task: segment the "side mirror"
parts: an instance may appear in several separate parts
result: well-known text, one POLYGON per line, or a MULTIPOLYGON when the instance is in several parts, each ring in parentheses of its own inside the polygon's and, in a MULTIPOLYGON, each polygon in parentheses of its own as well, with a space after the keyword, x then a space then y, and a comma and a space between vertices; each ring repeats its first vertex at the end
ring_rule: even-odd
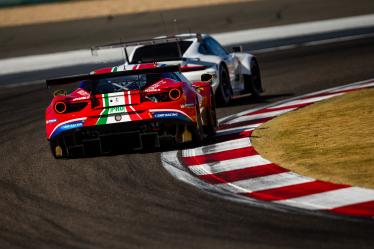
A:
POLYGON ((202 74, 201 77, 201 81, 204 82, 211 82, 213 79, 213 75, 209 74, 202 74))
POLYGON ((235 52, 243 52, 243 47, 241 46, 234 46, 236 47, 232 47, 232 51, 235 52))

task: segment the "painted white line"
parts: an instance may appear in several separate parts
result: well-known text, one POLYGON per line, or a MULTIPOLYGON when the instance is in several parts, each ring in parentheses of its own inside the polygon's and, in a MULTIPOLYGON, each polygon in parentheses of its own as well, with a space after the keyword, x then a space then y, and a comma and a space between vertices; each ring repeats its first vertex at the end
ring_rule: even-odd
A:
POLYGON ((202 175, 215 174, 230 171, 247 168, 270 164, 271 162, 263 158, 259 155, 253 155, 255 156, 251 156, 238 158, 222 161, 215 162, 213 163, 203 164, 192 166, 188 167, 194 174, 198 175, 202 175))
POLYGON ((276 108, 280 108, 290 106, 296 105, 303 104, 313 103, 328 99, 337 96, 345 94, 343 93, 336 93, 330 95, 311 98, 303 99, 296 100, 284 103, 285 104, 276 105, 269 108, 270 109, 276 108))
POLYGON ((248 137, 244 137, 246 138, 242 138, 223 142, 205 146, 198 147, 193 149, 187 149, 182 151, 182 156, 185 157, 189 157, 205 155, 231 150, 243 148, 252 146, 248 137))
POLYGON ((374 35, 374 34, 362 34, 358 35, 355 35, 343 37, 334 38, 322 40, 316 41, 307 42, 302 44, 304 46, 314 46, 328 44, 339 42, 349 41, 352 40, 366 38, 373 37, 374 35))
POLYGON ((279 201, 275 201, 276 203, 283 204, 295 207, 317 210, 318 209, 330 209, 353 204, 374 200, 374 190, 370 189, 366 189, 357 187, 347 187, 349 188, 340 189, 321 193, 309 195, 301 197, 279 201))
POLYGON ((254 120, 266 118, 275 117, 288 112, 295 110, 297 108, 290 108, 288 109, 275 111, 271 111, 263 113, 250 115, 246 115, 236 118, 225 123, 226 124, 233 124, 241 122, 254 120))
POLYGON ((259 49, 251 51, 251 52, 256 53, 266 53, 278 51, 293 49, 299 47, 301 47, 302 46, 297 44, 294 44, 290 45, 284 45, 276 47, 267 48, 263 49, 259 49))
POLYGON ((12 88, 24 86, 29 86, 40 85, 45 84, 45 81, 39 80, 34 80, 36 81, 20 82, 22 83, 12 84, 0 84, 0 88, 12 88))
MULTIPOLYGON (((371 27, 374 23, 374 14, 370 15, 366 15, 328 20, 301 23, 261 28, 215 34, 211 35, 216 38, 222 45, 227 46, 240 43, 259 42, 269 40, 274 40, 294 37, 340 31, 344 30, 371 27)), ((123 53, 121 49, 102 50, 99 57, 92 55, 89 49, 84 50, 78 50, 55 53, 12 58, 0 60, 1 75, 42 70, 61 67, 109 62, 111 63, 119 61, 123 61, 123 53)))
POLYGON ((250 125, 238 127, 225 129, 219 130, 216 133, 217 136, 220 136, 234 134, 240 133, 245 131, 249 131, 253 130, 263 124, 261 123, 256 124, 250 125))
POLYGON ((262 49, 253 50, 250 52, 255 53, 266 53, 278 51, 287 50, 296 48, 301 47, 317 46, 319 45, 330 44, 340 42, 349 41, 366 38, 373 37, 374 35, 374 34, 370 33, 372 34, 363 34, 348 36, 336 38, 317 40, 318 41, 304 42, 297 44, 285 45, 281 46, 262 49))
POLYGON ((213 35, 222 45, 230 45, 235 44, 278 39, 286 39, 286 38, 316 34, 334 32, 352 29, 371 27, 374 22, 374 14, 370 14, 366 15, 326 20, 309 22, 271 27, 246 30, 223 33, 213 35))
POLYGON ((250 193, 256 191, 264 190, 281 187, 309 182, 314 181, 314 179, 307 177, 301 176, 295 173, 291 172, 282 173, 266 176, 237 181, 236 182, 220 184, 216 185, 223 189, 235 193, 250 193))
POLYGON ((374 87, 374 82, 369 82, 371 83, 368 83, 356 86, 352 86, 346 87, 333 91, 331 91, 332 93, 338 91, 352 90, 357 89, 372 87, 374 87))
POLYGON ((0 75, 10 74, 24 72, 29 72, 54 68, 88 64, 118 61, 122 61, 122 54, 117 50, 110 51, 110 50, 104 52, 100 57, 92 56, 90 50, 77 50, 73 51, 69 51, 48 54, 36 55, 32 55, 28 56, 11 58, 0 60, 0 69, 1 67, 0 75))

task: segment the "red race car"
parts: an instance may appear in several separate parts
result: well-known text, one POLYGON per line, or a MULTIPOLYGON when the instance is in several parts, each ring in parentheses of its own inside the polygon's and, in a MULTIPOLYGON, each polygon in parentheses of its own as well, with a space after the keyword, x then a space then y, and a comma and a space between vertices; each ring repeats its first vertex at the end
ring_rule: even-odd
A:
POLYGON ((164 66, 151 63, 135 65, 129 70, 114 72, 110 69, 100 69, 88 75, 69 76, 64 78, 47 80, 47 86, 51 88, 62 85, 70 87, 70 91, 60 89, 53 92, 54 96, 45 113, 46 121, 46 134, 50 144, 52 155, 57 158, 66 157, 86 156, 111 153, 131 149, 138 149, 155 148, 165 145, 192 142, 201 142, 206 136, 214 135, 217 125, 213 92, 209 83, 212 75, 202 75, 202 82, 191 83, 181 74, 178 66, 164 66))

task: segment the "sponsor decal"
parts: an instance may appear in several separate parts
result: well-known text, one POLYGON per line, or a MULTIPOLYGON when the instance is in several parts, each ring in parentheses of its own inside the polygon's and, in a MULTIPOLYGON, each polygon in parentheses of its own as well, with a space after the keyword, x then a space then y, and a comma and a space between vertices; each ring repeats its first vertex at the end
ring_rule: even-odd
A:
POLYGON ((48 119, 50 120, 46 120, 46 124, 54 123, 58 121, 57 119, 48 119))
POLYGON ((77 93, 83 96, 89 96, 90 94, 84 90, 79 90, 77 93))
POLYGON ((119 103, 120 101, 118 97, 110 97, 109 100, 110 104, 111 103, 115 102, 113 103, 119 103))
POLYGON ((154 88, 148 88, 143 91, 145 92, 160 92, 161 90, 162 89, 154 88))
POLYGON ((60 127, 61 129, 66 130, 72 129, 79 128, 83 126, 83 124, 80 120, 79 122, 75 122, 63 125, 60 127))
POLYGON ((126 112, 125 107, 123 106, 115 106, 117 107, 113 107, 109 108, 109 114, 119 113, 126 112))
POLYGON ((83 120, 78 120, 80 121, 75 121, 68 123, 62 125, 57 128, 54 132, 52 136, 52 138, 54 137, 62 132, 69 130, 83 127, 83 120))
POLYGON ((166 82, 164 81, 166 80, 160 80, 160 81, 152 85, 143 91, 146 92, 157 92, 162 90, 158 89, 158 87, 159 87, 166 82))
POLYGON ((153 118, 158 119, 178 119, 186 121, 190 121, 186 116, 178 112, 172 112, 164 111, 162 112, 154 112, 153 114, 153 118))
POLYGON ((183 108, 188 108, 193 107, 194 109, 195 105, 194 103, 187 103, 185 104, 180 105, 182 109, 183 108))
POLYGON ((174 113, 165 112, 161 113, 155 113, 154 116, 156 118, 171 118, 178 117, 178 113, 174 113))
POLYGON ((84 100, 88 99, 88 97, 78 97, 71 100, 73 101, 77 101, 84 100))

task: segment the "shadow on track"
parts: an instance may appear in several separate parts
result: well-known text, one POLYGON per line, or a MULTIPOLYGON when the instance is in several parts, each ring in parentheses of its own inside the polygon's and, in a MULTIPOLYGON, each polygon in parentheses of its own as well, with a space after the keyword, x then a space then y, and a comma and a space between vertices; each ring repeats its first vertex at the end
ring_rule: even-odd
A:
POLYGON ((250 95, 244 95, 246 96, 236 98, 231 100, 228 106, 222 107, 222 108, 238 106, 252 104, 265 104, 270 103, 282 98, 291 97, 295 95, 292 93, 283 93, 281 94, 276 94, 262 95, 259 97, 254 97, 250 95))
MULTIPOLYGON (((113 146, 111 152, 105 153, 96 152, 92 152, 85 154, 78 154, 72 155, 68 157, 57 158, 57 160, 69 160, 91 158, 109 157, 113 157, 121 155, 143 154, 145 155, 155 153, 159 153, 176 150, 181 150, 193 148, 200 146, 208 145, 214 142, 214 138, 207 138, 199 144, 193 142, 189 142, 184 144, 176 144, 164 145, 160 147, 149 147, 141 149, 132 149, 127 146, 121 147, 113 146)), ((52 155, 51 153, 51 157, 53 157, 52 155)))

